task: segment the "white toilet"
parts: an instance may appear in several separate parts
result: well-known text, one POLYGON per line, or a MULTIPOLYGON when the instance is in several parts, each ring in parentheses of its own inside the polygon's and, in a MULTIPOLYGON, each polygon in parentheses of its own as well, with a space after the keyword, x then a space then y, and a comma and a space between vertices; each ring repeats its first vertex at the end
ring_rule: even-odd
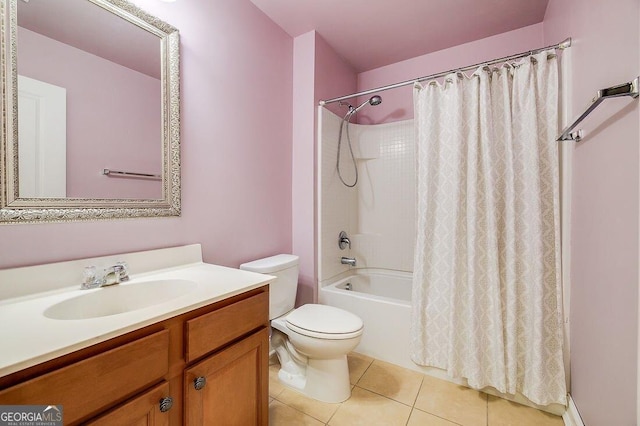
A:
POLYGON ((277 354, 281 367, 278 376, 281 382, 312 398, 325 402, 335 403, 344 401, 350 397, 351 389, 346 355, 359 344, 363 331, 363 321, 357 316, 344 310, 330 306, 315 304, 306 304, 294 310, 298 279, 298 257, 294 255, 282 254, 239 265, 240 269, 273 275, 278 278, 269 285, 270 301, 269 312, 272 330, 270 344, 277 354))

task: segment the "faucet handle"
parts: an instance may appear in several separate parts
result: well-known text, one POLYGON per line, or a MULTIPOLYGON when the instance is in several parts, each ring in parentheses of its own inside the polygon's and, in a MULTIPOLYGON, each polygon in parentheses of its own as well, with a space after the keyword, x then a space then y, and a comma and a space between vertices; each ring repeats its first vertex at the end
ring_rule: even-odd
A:
POLYGON ((89 289, 101 286, 100 285, 100 280, 97 275, 97 270, 95 266, 89 266, 84 268, 83 272, 83 276, 81 285, 81 289, 89 289))
POLYGON ((116 268, 116 272, 119 276, 119 280, 120 282, 129 280, 129 273, 128 269, 129 267, 127 263, 128 262, 121 261, 116 263, 115 268, 116 268))
POLYGON ((348 246, 349 250, 351 247, 351 243, 346 232, 345 231, 341 231, 339 235, 339 242, 338 244, 340 249, 343 250, 348 246))

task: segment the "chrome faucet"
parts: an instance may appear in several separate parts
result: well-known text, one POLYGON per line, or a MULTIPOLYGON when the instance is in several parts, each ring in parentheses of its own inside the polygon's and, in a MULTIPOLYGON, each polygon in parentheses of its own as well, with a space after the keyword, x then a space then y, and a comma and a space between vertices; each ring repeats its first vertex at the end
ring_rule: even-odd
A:
POLYGON ((351 248, 351 244, 347 234, 345 231, 341 231, 339 235, 339 244, 338 244, 340 249, 343 250, 348 246, 349 250, 351 248))
POLYGON ((341 259, 341 263, 344 264, 346 264, 355 267, 356 265, 356 259, 354 258, 342 257, 341 259))
POLYGON ((116 264, 116 265, 106 268, 104 272, 103 284, 101 285, 106 286, 116 284, 129 279, 126 269, 123 264, 116 264))
POLYGON ((114 265, 103 269, 104 270, 97 270, 95 266, 89 266, 84 269, 83 280, 81 284, 81 289, 89 289, 106 286, 117 284, 129 280, 128 269, 126 262, 119 262, 114 265))

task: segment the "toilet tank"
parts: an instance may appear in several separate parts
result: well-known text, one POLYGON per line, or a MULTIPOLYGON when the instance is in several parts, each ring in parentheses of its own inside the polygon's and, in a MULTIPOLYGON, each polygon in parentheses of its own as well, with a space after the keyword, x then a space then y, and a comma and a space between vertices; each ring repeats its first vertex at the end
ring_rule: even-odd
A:
POLYGON ((298 256, 287 254, 281 254, 257 260, 240 265, 240 269, 260 273, 276 276, 276 280, 270 283, 269 294, 269 319, 276 318, 288 312, 294 308, 296 297, 298 280, 299 260, 298 256))

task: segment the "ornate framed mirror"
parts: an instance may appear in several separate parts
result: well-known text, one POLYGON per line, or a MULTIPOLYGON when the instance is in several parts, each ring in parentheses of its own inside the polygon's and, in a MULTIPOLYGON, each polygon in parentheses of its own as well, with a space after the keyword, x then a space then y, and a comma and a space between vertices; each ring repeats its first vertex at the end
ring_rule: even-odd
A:
POLYGON ((0 30, 0 78, 2 89, 0 136, 0 224, 144 217, 180 216, 180 194, 179 31, 124 0, 0 0, 2 19, 0 30))

